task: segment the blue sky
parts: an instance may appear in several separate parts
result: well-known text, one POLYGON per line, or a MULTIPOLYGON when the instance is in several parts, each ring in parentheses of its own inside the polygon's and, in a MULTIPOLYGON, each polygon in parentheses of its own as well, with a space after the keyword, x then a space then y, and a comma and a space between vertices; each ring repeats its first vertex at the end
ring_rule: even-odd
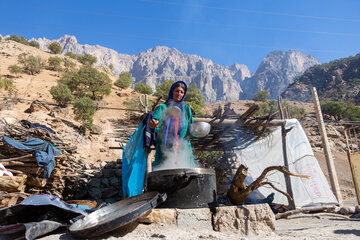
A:
POLYGON ((29 39, 43 37, 50 39, 57 39, 66 34, 75 35, 80 44, 101 45, 115 50, 121 53, 134 54, 144 51, 155 46, 166 46, 177 49, 183 53, 194 54, 210 59, 214 62, 223 65, 230 65, 236 62, 246 64, 253 73, 264 58, 270 51, 294 49, 314 56, 322 63, 344 57, 353 56, 360 52, 360 0, 305 0, 301 1, 289 0, 183 0, 120 0, 116 1, 104 0, 100 1, 82 0, 65 1, 33 0, 0 0, 1 17, 0 24, 0 34, 4 36, 12 34, 23 36, 29 39))

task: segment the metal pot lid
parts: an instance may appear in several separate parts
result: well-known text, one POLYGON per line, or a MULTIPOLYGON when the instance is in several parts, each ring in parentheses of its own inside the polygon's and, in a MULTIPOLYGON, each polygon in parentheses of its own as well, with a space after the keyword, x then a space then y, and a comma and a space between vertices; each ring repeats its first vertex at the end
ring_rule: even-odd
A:
POLYGON ((123 226, 139 218, 147 213, 158 205, 166 200, 166 194, 160 194, 157 192, 149 192, 139 195, 123 200, 117 202, 102 208, 93 212, 87 216, 77 221, 70 226, 69 230, 72 235, 76 237, 84 238, 95 237, 111 231, 115 229, 123 226))
POLYGON ((156 170, 149 173, 149 176, 154 175, 170 175, 183 174, 187 175, 198 174, 215 174, 215 170, 210 168, 181 168, 177 169, 156 170))

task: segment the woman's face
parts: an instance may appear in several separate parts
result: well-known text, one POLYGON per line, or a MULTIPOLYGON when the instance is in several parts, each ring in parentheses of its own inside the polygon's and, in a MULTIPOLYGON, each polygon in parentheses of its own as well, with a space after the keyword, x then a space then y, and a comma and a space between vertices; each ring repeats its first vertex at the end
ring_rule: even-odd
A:
POLYGON ((173 99, 177 102, 181 101, 185 93, 184 89, 181 87, 176 87, 173 92, 173 99))

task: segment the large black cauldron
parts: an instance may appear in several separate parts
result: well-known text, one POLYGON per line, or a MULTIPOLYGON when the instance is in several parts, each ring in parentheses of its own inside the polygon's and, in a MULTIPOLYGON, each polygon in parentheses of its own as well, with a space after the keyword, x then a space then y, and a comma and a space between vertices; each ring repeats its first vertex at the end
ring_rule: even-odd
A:
POLYGON ((208 207, 216 203, 217 196, 216 193, 216 178, 214 169, 200 168, 185 168, 183 169, 174 169, 155 171, 149 173, 147 182, 148 190, 151 191, 156 191, 167 194, 167 200, 159 205, 160 208, 181 208, 185 209, 190 208, 197 208, 208 207))

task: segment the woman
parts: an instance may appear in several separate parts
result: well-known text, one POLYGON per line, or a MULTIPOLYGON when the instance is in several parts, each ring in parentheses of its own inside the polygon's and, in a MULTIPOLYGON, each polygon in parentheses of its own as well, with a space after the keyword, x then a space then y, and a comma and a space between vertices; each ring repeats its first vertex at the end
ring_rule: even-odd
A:
POLYGON ((149 125, 152 130, 153 128, 156 135, 156 150, 154 167, 158 166, 161 168, 181 168, 194 167, 194 159, 191 147, 190 136, 188 133, 189 126, 193 121, 191 110, 189 106, 183 103, 187 90, 187 85, 182 81, 177 81, 171 86, 168 98, 166 102, 158 106, 149 125), (180 108, 181 112, 180 117, 175 117, 167 116, 167 108, 174 106, 180 108))

